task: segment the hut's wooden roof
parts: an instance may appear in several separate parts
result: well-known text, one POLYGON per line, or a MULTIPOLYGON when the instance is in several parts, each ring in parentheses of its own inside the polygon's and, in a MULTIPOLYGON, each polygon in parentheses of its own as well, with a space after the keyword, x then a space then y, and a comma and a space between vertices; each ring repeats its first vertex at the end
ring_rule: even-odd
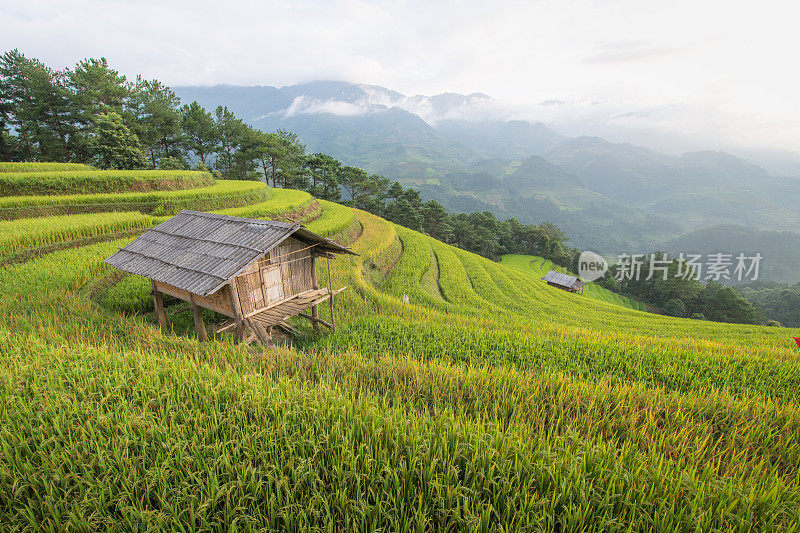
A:
POLYGON ((104 261, 105 263, 127 272, 140 275, 175 286, 201 296, 212 294, 249 265, 290 236, 315 247, 319 251, 337 253, 354 253, 347 248, 309 231, 300 225, 266 220, 252 219, 185 210, 177 215, 151 229, 104 261))
POLYGON ((580 281, 577 277, 557 272, 551 269, 545 276, 541 278, 544 281, 565 287, 577 289, 585 285, 584 282, 580 281))

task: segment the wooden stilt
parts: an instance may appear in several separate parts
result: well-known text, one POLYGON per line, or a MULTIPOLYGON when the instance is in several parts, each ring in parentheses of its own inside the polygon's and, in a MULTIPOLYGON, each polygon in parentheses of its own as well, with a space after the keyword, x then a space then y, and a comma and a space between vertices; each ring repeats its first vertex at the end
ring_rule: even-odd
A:
POLYGON ((323 319, 302 313, 298 313, 297 316, 307 319, 315 323, 324 325, 325 326, 332 329, 333 325, 323 319))
POLYGON ((326 257, 327 262, 329 283, 330 298, 329 296, 330 306, 331 329, 334 333, 336 329, 335 317, 334 312, 334 293, 332 289, 332 281, 330 261, 330 257, 326 257))
POLYGON ((251 331, 247 337, 244 341, 244 345, 248 345, 257 340, 257 337, 255 333, 251 331))
POLYGON ((270 333, 267 328, 255 321, 252 321, 253 326, 256 331, 258 339, 260 340, 262 344, 267 345, 272 344, 272 337, 270 333))
POLYGON ((299 332, 294 328, 285 322, 281 322, 276 325, 276 327, 290 334, 297 336, 299 336, 299 332))
POLYGON ((245 335, 245 329, 238 291, 238 287, 236 285, 236 277, 229 284, 229 290, 231 301, 232 309, 234 313, 234 321, 236 325, 236 341, 243 342, 245 335))
MULTIPOLYGON (((312 278, 312 288, 315 290, 319 289, 318 284, 318 278, 316 268, 316 259, 312 257, 312 266, 311 270, 312 278)), ((314 304, 311 309, 311 315, 314 319, 319 319, 319 304, 314 304)), ((315 333, 317 333, 319 329, 318 321, 314 320, 313 323, 313 328, 315 333)))
POLYGON ((163 299, 163 295, 158 289, 155 280, 151 280, 152 294, 154 303, 155 313, 158 324, 162 331, 166 331, 167 326, 163 299))
POLYGON ((195 303, 193 294, 190 294, 190 303, 193 316, 194 320, 194 323, 198 339, 200 342, 204 342, 208 340, 207 332, 205 326, 200 307, 195 303))
POLYGON ((228 330, 236 327, 236 323, 232 320, 227 320, 229 321, 226 321, 214 328, 214 332, 217 333, 221 333, 228 330))

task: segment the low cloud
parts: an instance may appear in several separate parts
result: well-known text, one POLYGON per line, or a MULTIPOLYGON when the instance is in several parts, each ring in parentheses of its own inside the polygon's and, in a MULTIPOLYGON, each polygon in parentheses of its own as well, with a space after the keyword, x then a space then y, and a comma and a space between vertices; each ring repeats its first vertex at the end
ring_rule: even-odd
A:
POLYGON ((360 100, 354 103, 345 101, 332 99, 326 100, 320 100, 303 95, 295 98, 289 107, 288 107, 280 113, 285 117, 289 117, 302 114, 331 114, 339 116, 354 116, 361 115, 377 110, 366 100, 360 100))
POLYGON ((504 108, 488 96, 481 94, 466 95, 450 94, 431 96, 420 95, 408 96, 376 86, 366 85, 358 85, 364 94, 361 98, 351 101, 332 99, 323 100, 304 96, 296 97, 287 108, 277 113, 285 117, 289 117, 302 114, 332 114, 338 116, 355 116, 385 111, 392 108, 399 108, 418 116, 433 126, 438 122, 444 120, 464 120, 477 122, 488 120, 507 120, 514 114, 509 110, 504 108))

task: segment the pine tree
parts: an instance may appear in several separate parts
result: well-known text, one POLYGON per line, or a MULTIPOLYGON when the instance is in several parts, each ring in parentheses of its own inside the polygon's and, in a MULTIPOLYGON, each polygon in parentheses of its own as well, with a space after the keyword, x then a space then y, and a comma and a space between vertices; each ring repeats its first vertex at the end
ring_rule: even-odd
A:
POLYGON ((124 123, 121 116, 115 112, 99 114, 95 118, 95 128, 96 136, 95 141, 98 165, 103 168, 120 169, 137 169, 146 167, 146 160, 138 138, 124 123))
POLYGON ((219 145, 219 137, 213 116, 203 108, 198 102, 194 101, 192 104, 183 106, 181 109, 182 120, 181 121, 184 137, 184 141, 187 148, 199 158, 203 165, 206 165, 206 158, 211 154, 215 152, 219 145))

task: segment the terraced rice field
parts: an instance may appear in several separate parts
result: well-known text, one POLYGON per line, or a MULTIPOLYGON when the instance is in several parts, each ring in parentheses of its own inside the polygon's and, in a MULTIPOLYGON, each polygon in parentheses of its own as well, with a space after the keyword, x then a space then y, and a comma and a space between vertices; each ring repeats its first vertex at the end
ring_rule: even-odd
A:
MULTIPOLYGON (((530 255, 507 254, 502 257, 501 263, 508 266, 516 268, 529 273, 533 272, 535 276, 542 277, 550 270, 575 275, 564 268, 553 264, 551 261, 538 256, 530 255)), ((646 304, 635 300, 615 293, 595 283, 591 282, 585 285, 583 291, 583 296, 585 296, 631 309, 642 311, 646 311, 646 304)))
POLYGON ((91 170, 85 171, 63 170, 61 171, 26 172, 0 172, 0 196, 31 195, 56 195, 68 192, 72 194, 103 193, 129 191, 145 192, 150 191, 187 189, 214 184, 214 178, 208 172, 184 171, 147 171, 141 170, 131 171, 111 170, 103 171, 91 170))
POLYGON ((270 195, 264 183, 253 181, 222 180, 204 187, 135 193, 73 194, 53 195, 25 195, 0 197, 0 219, 14 219, 79 213, 125 211, 136 210, 157 216, 174 214, 185 208, 191 208, 203 210, 214 210, 249 205, 265 199, 270 195))
MULTIPOLYGON (((332 260, 334 285, 349 287, 337 297, 337 334, 315 338, 308 328, 297 344, 265 353, 238 345, 223 335, 202 345, 176 325, 176 333, 164 335, 153 324, 147 283, 117 276, 100 262, 133 237, 116 238, 120 227, 143 228, 162 219, 129 211, 4 221, 5 253, 17 254, 59 243, 61 248, 0 268, 0 522, 8 529, 160 529, 415 530, 706 531, 796 530, 800 521, 800 368, 793 330, 684 320, 644 313, 592 297, 580 297, 542 285, 537 272, 495 263, 365 213, 312 198, 303 192, 266 189, 242 205, 218 207, 228 213, 302 219, 311 230, 350 244, 359 255, 332 260), (57 221, 57 231, 37 231, 35 222, 57 221), (107 236, 107 241, 85 244, 84 236, 107 236)), ((138 202, 140 193, 114 196, 114 206, 138 202)))
POLYGON ((0 173, 11 172, 34 172, 67 171, 89 171, 94 170, 92 166, 78 163, 39 162, 0 162, 0 173))

